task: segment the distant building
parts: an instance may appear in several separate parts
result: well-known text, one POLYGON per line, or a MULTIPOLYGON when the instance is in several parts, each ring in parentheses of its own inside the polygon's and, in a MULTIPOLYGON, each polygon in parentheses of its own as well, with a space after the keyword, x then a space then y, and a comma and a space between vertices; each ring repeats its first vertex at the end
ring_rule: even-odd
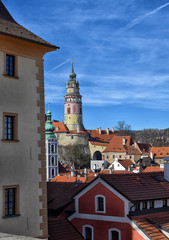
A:
POLYGON ((0 232, 19 235, 35 237, 46 239, 48 238, 47 216, 47 199, 46 176, 45 145, 44 90, 43 57, 45 53, 56 50, 57 47, 47 42, 18 24, 9 13, 0 0, 0 120, 0 186, 0 232))
POLYGON ((155 162, 159 164, 159 165, 164 163, 164 159, 165 157, 169 157, 169 147, 151 147, 149 151, 149 154, 150 158, 154 160, 155 162))
POLYGON ((59 171, 58 158, 58 144, 56 136, 55 137, 53 130, 54 132, 54 127, 51 120, 51 113, 49 108, 46 117, 47 115, 47 118, 45 128, 46 147, 46 171, 47 181, 49 181, 53 179, 57 174, 58 176, 59 171))

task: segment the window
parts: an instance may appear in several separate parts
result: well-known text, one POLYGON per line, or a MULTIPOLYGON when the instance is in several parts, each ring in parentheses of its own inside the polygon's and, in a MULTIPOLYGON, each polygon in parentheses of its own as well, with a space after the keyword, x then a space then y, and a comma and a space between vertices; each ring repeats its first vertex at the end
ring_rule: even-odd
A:
POLYGON ((120 230, 116 229, 109 229, 109 240, 120 240, 121 238, 121 234, 120 230))
POLYGON ((93 240, 94 230, 93 232, 93 227, 89 225, 85 225, 84 227, 83 225, 83 235, 85 240, 93 240))
POLYGON ((73 136, 71 136, 71 139, 73 139, 73 136))
POLYGON ((51 157, 51 164, 53 167, 55 162, 54 161, 54 157, 51 157))
POLYGON ((121 158, 121 155, 119 155, 119 158, 121 158))
POLYGON ((163 202, 163 207, 166 207, 167 205, 167 199, 164 199, 163 202))
POLYGON ((67 108, 67 114, 70 114, 70 108, 67 108))
POLYGON ((6 58, 6 75, 11 76, 15 76, 15 57, 11 55, 8 55, 7 53, 6 58))
POLYGON ((95 198, 95 211, 101 213, 105 213, 106 212, 105 201, 105 196, 101 195, 96 195, 95 198))
POLYGON ((1 140, 6 141, 18 141, 17 138, 18 137, 17 134, 17 128, 18 116, 17 114, 9 113, 3 113, 3 139, 1 140))
POLYGON ((53 168, 51 173, 52 177, 53 179, 55 176, 55 170, 53 168))
POLYGON ((13 140, 13 127, 14 117, 12 116, 5 116, 5 140, 13 140))
POLYGON ((138 202, 136 203, 135 204, 135 210, 140 210, 140 203, 138 202))
POLYGON ((51 145, 51 152, 54 153, 54 145, 51 145))
POLYGON ((154 208, 154 201, 150 201, 150 209, 154 208))
POLYGON ((147 202, 143 202, 142 205, 142 209, 147 209, 147 202))
POLYGON ((3 212, 3 216, 6 217, 14 216, 19 215, 19 186, 4 186, 3 189, 3 198, 4 196, 3 205, 4 203, 3 212))

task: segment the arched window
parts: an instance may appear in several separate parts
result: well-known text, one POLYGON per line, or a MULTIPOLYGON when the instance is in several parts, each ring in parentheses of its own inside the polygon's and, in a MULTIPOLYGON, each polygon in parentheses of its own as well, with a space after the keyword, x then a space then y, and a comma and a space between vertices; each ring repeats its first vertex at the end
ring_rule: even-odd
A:
POLYGON ((96 151, 93 156, 93 160, 102 160, 102 155, 100 151, 96 151))
POLYGON ((54 166, 54 157, 52 155, 51 160, 51 165, 54 166))
POLYGON ((93 227, 89 225, 84 225, 83 228, 83 235, 85 240, 93 240, 94 238, 94 234, 93 227))
POLYGON ((51 174, 53 179, 55 176, 55 170, 53 168, 51 172, 53 173, 51 174))
POLYGON ((95 198, 95 211, 101 213, 105 213, 106 211, 106 203, 105 196, 101 195, 96 195, 95 198))
POLYGON ((113 229, 109 229, 109 240, 121 240, 121 234, 120 230, 119 230, 115 228, 111 228, 113 229))
POLYGON ((54 145, 52 143, 51 148, 51 153, 54 153, 54 145))

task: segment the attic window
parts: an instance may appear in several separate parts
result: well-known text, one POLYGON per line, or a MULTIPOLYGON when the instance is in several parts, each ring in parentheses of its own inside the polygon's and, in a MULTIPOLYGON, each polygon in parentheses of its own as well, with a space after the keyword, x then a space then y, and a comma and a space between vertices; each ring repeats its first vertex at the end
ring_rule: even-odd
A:
POLYGON ((56 131, 59 131, 61 129, 58 127, 56 127, 56 131))

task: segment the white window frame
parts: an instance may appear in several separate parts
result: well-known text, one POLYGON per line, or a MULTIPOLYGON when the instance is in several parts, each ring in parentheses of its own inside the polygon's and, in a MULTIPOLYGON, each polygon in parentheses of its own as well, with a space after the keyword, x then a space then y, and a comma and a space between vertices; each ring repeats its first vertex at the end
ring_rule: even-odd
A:
POLYGON ((106 213, 106 199, 104 195, 98 194, 100 195, 96 195, 95 198, 95 212, 100 213, 106 213), (104 210, 102 211, 98 210, 98 198, 101 197, 103 198, 103 204, 104 210))
POLYGON ((83 236, 85 240, 86 236, 86 232, 85 229, 86 227, 91 228, 92 232, 92 239, 90 240, 94 240, 94 230, 93 226, 89 225, 83 225, 83 236))
POLYGON ((115 228, 112 228, 108 230, 109 236, 109 240, 112 240, 111 233, 113 231, 117 231, 119 234, 119 240, 121 240, 121 231, 119 229, 115 228))

